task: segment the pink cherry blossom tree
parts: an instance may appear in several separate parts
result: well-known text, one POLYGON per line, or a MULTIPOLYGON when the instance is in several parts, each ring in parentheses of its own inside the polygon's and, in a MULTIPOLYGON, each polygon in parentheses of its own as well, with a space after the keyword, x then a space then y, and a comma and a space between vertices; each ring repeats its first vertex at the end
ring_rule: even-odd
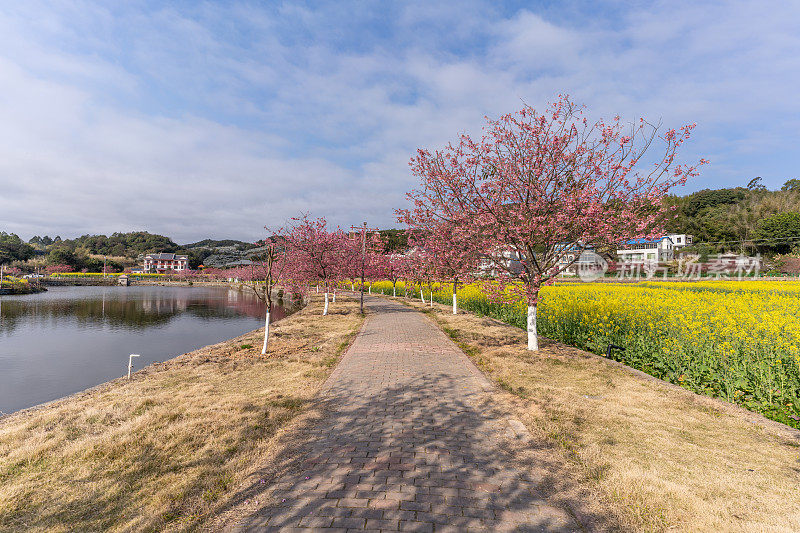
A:
POLYGON ((242 279, 248 281, 248 285, 256 296, 265 304, 266 308, 264 339, 261 352, 264 356, 267 350, 270 331, 270 318, 274 303, 273 293, 276 287, 284 281, 284 277, 288 270, 288 263, 286 249, 287 239, 282 229, 271 233, 270 228, 265 228, 271 235, 263 241, 258 243, 261 247, 253 252, 250 258, 252 262, 247 273, 247 267, 243 268, 240 274, 242 279))
POLYGON ((378 231, 368 230, 365 223, 364 228, 353 229, 343 245, 341 265, 342 279, 350 279, 352 290, 355 280, 360 278, 360 310, 363 315, 364 279, 374 277, 374 271, 373 258, 384 248, 378 231))
POLYGON ((54 265, 50 265, 44 268, 45 273, 49 275, 59 273, 70 273, 74 271, 74 270, 71 266, 67 265, 59 264, 54 265))
POLYGON ((428 251, 418 246, 414 246, 409 252, 406 259, 407 263, 406 270, 407 279, 411 280, 415 285, 419 287, 419 295, 422 303, 426 304, 424 286, 428 288, 430 298, 429 301, 432 308, 433 304, 433 284, 437 275, 433 261, 428 251))
POLYGON ((341 262, 348 237, 340 230, 328 231, 325 218, 309 219, 308 215, 304 214, 300 217, 292 219, 294 224, 287 233, 287 258, 290 262, 291 278, 295 284, 321 283, 324 287, 324 306, 323 315, 327 315, 329 306, 329 291, 332 285, 339 280, 343 270, 341 262))
POLYGON ((340 263, 339 261, 341 279, 349 282, 351 291, 355 291, 355 284, 361 275, 361 245, 360 241, 353 238, 349 238, 342 244, 340 263))
POLYGON ((409 243, 425 251, 422 257, 427 264, 427 268, 437 280, 452 283, 452 313, 457 315, 457 293, 459 285, 470 281, 475 277, 481 257, 480 250, 470 241, 471 233, 458 225, 446 220, 433 218, 426 220, 409 216, 403 220, 409 225, 409 243))
POLYGON ((459 232, 499 270, 501 281, 520 280, 506 287, 523 295, 528 303, 528 349, 537 350, 536 314, 541 286, 552 283, 558 274, 576 262, 583 251, 609 248, 634 237, 660 235, 664 218, 663 197, 670 189, 697 175, 703 159, 693 165, 676 164, 677 151, 690 135, 694 125, 663 131, 660 124, 652 124, 641 119, 635 124, 624 125, 618 116, 609 122, 587 120, 583 108, 572 103, 567 96, 561 96, 542 113, 529 106, 495 120, 488 119, 483 135, 478 141, 465 134, 442 150, 432 151, 420 149, 411 162, 412 173, 420 179, 420 187, 408 194, 412 208, 398 211, 400 218, 416 226, 439 220, 458 228, 459 232))
POLYGON ((371 260, 371 273, 374 278, 383 280, 384 279, 392 283, 392 294, 395 298, 397 294, 396 286, 398 282, 407 272, 406 264, 407 260, 405 256, 399 254, 383 253, 378 254, 374 254, 371 260))

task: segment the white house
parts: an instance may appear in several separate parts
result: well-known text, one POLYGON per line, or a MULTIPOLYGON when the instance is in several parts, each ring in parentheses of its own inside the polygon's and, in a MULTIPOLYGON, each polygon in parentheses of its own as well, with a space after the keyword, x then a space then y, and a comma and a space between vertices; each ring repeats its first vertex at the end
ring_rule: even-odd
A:
POLYGON ((479 260, 478 269, 478 276, 483 277, 488 277, 492 278, 497 276, 501 271, 504 272, 518 273, 522 271, 521 261, 522 257, 520 253, 509 247, 497 249, 496 257, 502 264, 502 268, 492 257, 484 256, 479 260))
POLYGON ((693 236, 686 234, 670 234, 666 236, 672 240, 673 250, 677 252, 684 247, 693 244, 693 236))
POLYGON ((165 273, 168 271, 182 271, 188 269, 188 257, 171 253, 156 253, 154 254, 149 254, 145 256, 143 269, 145 273, 165 273))
POLYGON ((578 244, 571 244, 567 245, 562 244, 555 246, 555 251, 561 254, 558 261, 558 265, 561 276, 575 276, 582 272, 594 271, 605 267, 605 261, 595 251, 594 247, 588 247, 584 249, 578 244), (576 259, 577 253, 581 254, 576 259))
POLYGON ((618 257, 622 261, 632 261, 636 262, 655 261, 659 262, 672 261, 674 254, 674 248, 672 240, 669 235, 654 239, 649 239, 639 238, 628 241, 616 252, 618 257))

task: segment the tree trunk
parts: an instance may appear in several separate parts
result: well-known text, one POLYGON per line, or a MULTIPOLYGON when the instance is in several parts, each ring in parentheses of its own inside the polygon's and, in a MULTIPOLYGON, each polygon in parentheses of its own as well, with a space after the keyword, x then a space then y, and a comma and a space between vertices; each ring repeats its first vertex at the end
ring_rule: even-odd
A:
POLYGON ((537 333, 537 305, 529 305, 527 311, 527 324, 528 346, 528 350, 534 351, 538 351, 539 347, 537 333))
POLYGON ((328 292, 325 292, 324 297, 324 305, 323 316, 327 315, 328 311, 329 303, 328 296, 328 292))
POLYGON ((371 294, 371 283, 368 288, 368 294, 372 295, 371 294))
POLYGON ((397 283, 393 284, 393 297, 396 297, 396 284, 397 283))
POLYGON ((420 297, 423 304, 425 304, 426 303, 424 298, 424 294, 421 286, 420 289, 420 297))
POLYGON ((333 292, 333 296, 332 301, 334 304, 336 301, 336 289, 334 288, 333 292))
POLYGON ((270 330, 270 313, 269 308, 266 313, 265 328, 263 345, 261 354, 265 356, 267 349, 270 330))
POLYGON ((457 281, 453 281, 453 293, 452 297, 453 313, 454 315, 457 314, 457 281))

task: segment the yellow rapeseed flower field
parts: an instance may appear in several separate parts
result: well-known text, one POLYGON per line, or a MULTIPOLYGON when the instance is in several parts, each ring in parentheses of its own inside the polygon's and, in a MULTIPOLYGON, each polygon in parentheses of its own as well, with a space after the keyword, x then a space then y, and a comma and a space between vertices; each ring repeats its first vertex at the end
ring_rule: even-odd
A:
MULTIPOLYGON (((624 283, 561 283, 543 289, 537 314, 541 335, 603 355, 610 343, 624 347, 625 351, 612 351, 612 357, 633 367, 696 392, 726 399, 794 427, 800 426, 800 282, 744 281, 719 280, 688 283, 664 282, 624 283)), ((490 300, 479 284, 471 284, 459 289, 459 306, 525 328, 525 302, 500 303, 490 300)), ((434 284, 434 299, 447 305, 452 301, 452 285, 434 284)), ((373 291, 391 293, 391 282, 373 283, 373 291)), ((418 287, 410 287, 409 295, 419 297, 418 287)), ((398 295, 405 294, 405 284, 398 283, 398 295)), ((429 288, 426 284, 423 288, 427 300, 429 288)))

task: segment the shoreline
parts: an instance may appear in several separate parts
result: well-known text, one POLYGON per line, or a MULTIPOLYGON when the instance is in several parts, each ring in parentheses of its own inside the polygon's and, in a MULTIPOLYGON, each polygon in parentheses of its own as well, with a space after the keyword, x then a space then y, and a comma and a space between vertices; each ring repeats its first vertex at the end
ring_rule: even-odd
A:
POLYGON ((319 297, 311 304, 273 324, 267 355, 261 356, 262 328, 139 369, 128 380, 124 375, 76 393, 10 413, 0 419, 0 530, 184 530, 210 519, 227 507, 246 478, 277 453, 277 437, 284 433, 296 418, 316 411, 315 395, 355 337, 364 320, 354 299, 343 298, 323 319, 319 297))
POLYGON ((35 294, 48 291, 44 286, 23 285, 19 287, 11 286, 13 287, 0 287, 0 296, 15 296, 31 294, 35 294))
MULTIPOLYGON (((9 412, 0 410, 0 426, 8 417, 29 411, 34 411, 44 409, 60 402, 101 392, 114 386, 122 384, 128 381, 127 376, 123 375, 57 398, 9 412)), ((234 342, 239 339, 251 336, 263 330, 263 326, 232 338, 222 340, 169 358, 163 361, 153 362, 131 373, 131 379, 137 374, 145 372, 151 367, 171 363, 200 351, 207 350, 234 342)), ((284 306, 286 312, 285 316, 275 321, 270 321, 271 327, 276 325, 302 310, 306 306, 300 305, 288 305, 284 306)), ((243 290, 243 288, 237 288, 226 282, 212 282, 201 285, 206 287, 211 286, 226 287, 236 290, 243 290)), ((149 282, 145 285, 182 286, 192 287, 184 281, 168 284, 161 282, 149 282)), ((278 303, 283 304, 288 302, 278 298, 278 303)), ((48 289, 42 288, 41 292, 46 292, 48 289)), ((68 285, 72 286, 85 286, 83 285, 68 285)))

